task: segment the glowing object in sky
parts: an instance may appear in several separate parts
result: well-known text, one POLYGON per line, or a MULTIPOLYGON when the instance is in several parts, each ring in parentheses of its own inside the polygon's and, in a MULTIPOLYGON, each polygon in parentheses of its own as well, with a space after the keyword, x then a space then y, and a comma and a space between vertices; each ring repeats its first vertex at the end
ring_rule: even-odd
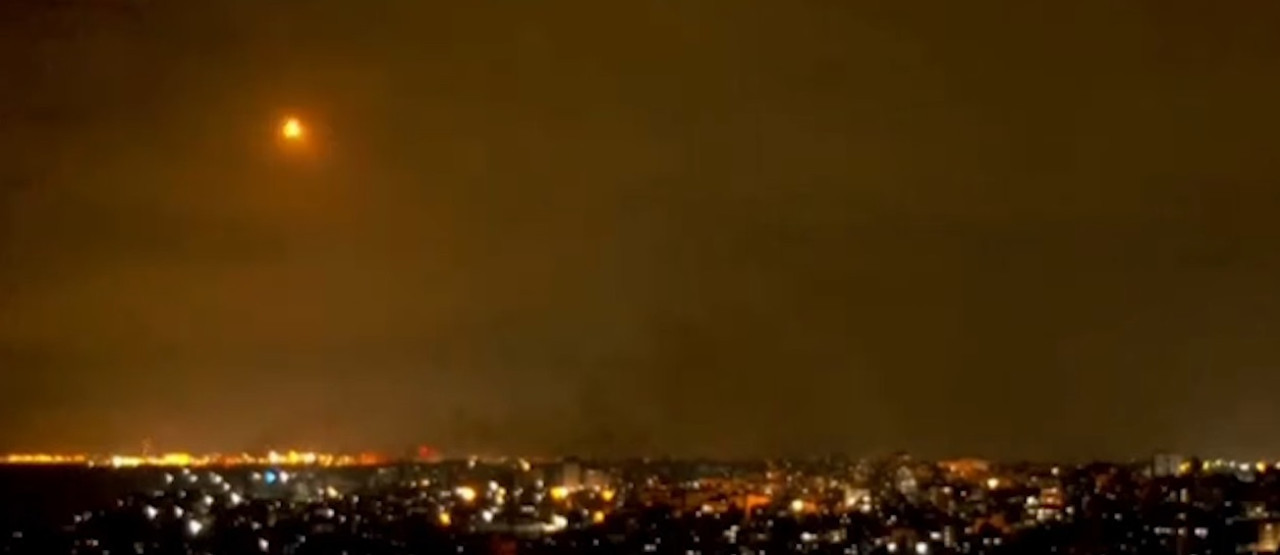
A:
POLYGON ((301 123, 297 118, 290 117, 284 121, 281 127, 281 134, 285 139, 293 141, 301 140, 305 132, 304 128, 301 123))

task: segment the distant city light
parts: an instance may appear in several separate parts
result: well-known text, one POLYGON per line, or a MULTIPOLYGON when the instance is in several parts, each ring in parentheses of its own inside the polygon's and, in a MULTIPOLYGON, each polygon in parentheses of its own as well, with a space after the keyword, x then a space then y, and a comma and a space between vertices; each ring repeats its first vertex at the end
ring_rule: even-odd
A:
POLYGON ((565 500, 568 496, 569 492, 568 488, 561 486, 555 486, 549 490, 550 495, 554 500, 561 501, 565 500))
POLYGON ((455 489, 455 494, 464 501, 469 503, 474 501, 476 499, 477 495, 476 491, 472 488, 467 486, 462 486, 455 489))
MULTIPOLYGON (((190 473, 190 468, 250 466, 320 466, 324 467, 341 466, 374 466, 386 463, 386 458, 373 453, 340 454, 292 451, 281 453, 272 451, 263 456, 257 456, 246 453, 235 455, 207 454, 201 455, 182 452, 174 452, 157 455, 105 454, 97 457, 83 454, 32 454, 22 453, 0 454, 0 465, 65 465, 106 466, 117 468, 152 467, 168 467, 182 469, 182 474, 188 482, 195 483, 200 479, 190 473)), ((215 485, 225 482, 224 478, 212 472, 208 478, 215 485)), ((165 474, 164 479, 167 485, 177 478, 174 474, 165 474)))
POLYGON ((567 518, 558 514, 556 514, 551 516, 551 522, 547 527, 549 530, 556 531, 565 529, 568 524, 567 518))

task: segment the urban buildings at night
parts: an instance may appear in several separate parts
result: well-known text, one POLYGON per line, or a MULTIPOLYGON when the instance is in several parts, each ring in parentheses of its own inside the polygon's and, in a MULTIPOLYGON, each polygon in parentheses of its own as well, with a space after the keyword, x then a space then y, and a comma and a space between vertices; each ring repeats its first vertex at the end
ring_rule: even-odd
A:
POLYGON ((2 523, 11 528, 0 543, 8 553, 280 553, 561 552, 710 554, 825 553, 845 555, 884 554, 1111 553, 1200 555, 1276 552, 1280 544, 1280 462, 1207 460, 1164 454, 1130 464, 1009 464, 976 459, 924 461, 903 454, 861 459, 835 457, 801 460, 531 460, 519 458, 381 461, 316 457, 283 453, 254 461, 237 459, 221 465, 193 456, 187 465, 165 457, 139 464, 97 465, 75 457, 53 457, 49 467, 27 457, 10 457, 0 476, 27 476, 52 488, 75 487, 102 491, 101 484, 125 480, 110 497, 84 496, 61 506, 67 512, 53 523, 10 517, 2 523))

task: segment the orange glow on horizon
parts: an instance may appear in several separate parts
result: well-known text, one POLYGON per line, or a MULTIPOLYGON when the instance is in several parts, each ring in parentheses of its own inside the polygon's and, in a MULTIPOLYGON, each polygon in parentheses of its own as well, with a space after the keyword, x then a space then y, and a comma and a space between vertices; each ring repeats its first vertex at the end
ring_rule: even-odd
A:
POLYGON ((376 466, 390 462, 386 457, 371 453, 354 455, 296 451, 291 450, 284 453, 271 452, 260 456, 247 454, 231 455, 210 454, 200 455, 182 452, 174 452, 151 456, 124 454, 85 455, 81 454, 20 453, 0 454, 0 465, 79 465, 121 468, 150 467, 223 467, 246 466, 283 466, 287 467, 304 466, 338 467, 349 466, 376 466))

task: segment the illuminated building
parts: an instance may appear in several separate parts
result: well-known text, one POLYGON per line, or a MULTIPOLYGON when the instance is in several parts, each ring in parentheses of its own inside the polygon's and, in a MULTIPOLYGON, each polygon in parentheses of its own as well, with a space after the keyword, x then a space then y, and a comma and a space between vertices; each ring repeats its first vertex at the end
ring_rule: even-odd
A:
POLYGON ((1280 525, 1273 522, 1265 522, 1258 525, 1258 534, 1256 543, 1248 546, 1249 550, 1256 553, 1276 553, 1280 548, 1280 525))
POLYGON ((563 462, 561 466, 561 478, 560 482, 562 486, 572 491, 582 488, 582 470, 581 465, 576 459, 570 459, 563 462))
POLYGON ((1160 453, 1153 456, 1151 471, 1152 475, 1156 477, 1169 477, 1181 474, 1186 458, 1180 455, 1169 453, 1160 453))

